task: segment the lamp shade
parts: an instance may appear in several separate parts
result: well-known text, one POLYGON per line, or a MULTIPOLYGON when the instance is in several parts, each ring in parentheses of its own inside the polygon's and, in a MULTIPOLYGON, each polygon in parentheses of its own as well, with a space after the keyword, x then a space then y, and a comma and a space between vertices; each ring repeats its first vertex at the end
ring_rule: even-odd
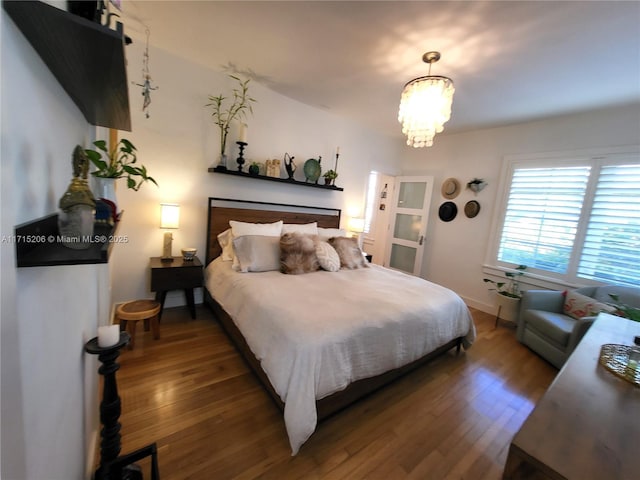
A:
POLYGON ((167 229, 175 229, 179 228, 179 204, 174 204, 162 203, 161 206, 161 215, 160 228, 167 229))
POLYGON ((365 223, 365 219, 363 218, 357 218, 353 217, 349 219, 348 223, 348 227, 349 231, 354 232, 360 233, 364 231, 365 223))

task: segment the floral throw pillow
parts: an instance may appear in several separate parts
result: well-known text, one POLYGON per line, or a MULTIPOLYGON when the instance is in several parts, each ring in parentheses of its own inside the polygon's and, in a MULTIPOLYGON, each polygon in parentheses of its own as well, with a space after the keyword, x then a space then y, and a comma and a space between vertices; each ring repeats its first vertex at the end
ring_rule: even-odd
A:
POLYGON ((599 302, 592 298, 573 291, 567 291, 563 308, 564 313, 575 319, 586 317, 594 316, 603 311, 611 313, 611 312, 615 311, 615 307, 599 302))

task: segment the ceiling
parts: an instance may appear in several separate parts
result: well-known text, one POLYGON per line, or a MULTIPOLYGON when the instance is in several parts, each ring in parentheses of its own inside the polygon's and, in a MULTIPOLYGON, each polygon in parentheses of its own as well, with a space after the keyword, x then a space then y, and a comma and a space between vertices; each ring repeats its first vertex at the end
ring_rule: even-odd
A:
POLYGON ((122 16, 128 33, 139 41, 144 41, 144 24, 150 28, 150 44, 217 70, 237 70, 274 91, 299 101, 357 121, 384 134, 401 137, 397 114, 401 90, 407 81, 426 74, 429 67, 421 61, 424 51, 440 50, 443 58, 432 67, 432 74, 451 77, 456 87, 451 119, 445 126, 445 133, 495 126, 640 101, 640 2, 636 1, 491 1, 408 1, 257 1, 162 1, 124 0, 122 16))

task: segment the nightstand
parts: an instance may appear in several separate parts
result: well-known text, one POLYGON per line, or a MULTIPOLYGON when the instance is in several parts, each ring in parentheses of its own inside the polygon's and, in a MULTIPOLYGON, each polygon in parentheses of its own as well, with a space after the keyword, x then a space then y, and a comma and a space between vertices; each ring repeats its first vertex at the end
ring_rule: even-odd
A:
POLYGON ((193 288, 203 286, 203 266, 198 257, 194 257, 193 260, 186 261, 181 257, 173 257, 173 262, 163 262, 160 257, 150 257, 151 281, 151 291, 156 292, 156 300, 161 304, 160 317, 161 318, 167 292, 171 290, 184 290, 187 302, 192 318, 196 319, 193 288))

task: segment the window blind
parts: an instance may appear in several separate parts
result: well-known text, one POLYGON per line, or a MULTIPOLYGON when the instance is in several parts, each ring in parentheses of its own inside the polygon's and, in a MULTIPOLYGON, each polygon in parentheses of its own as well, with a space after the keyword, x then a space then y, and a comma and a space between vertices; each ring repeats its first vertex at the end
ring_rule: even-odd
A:
POLYGON ((609 165, 601 168, 586 235, 577 272, 579 277, 610 283, 633 286, 640 286, 640 165, 609 165))
POLYGON ((515 168, 512 179, 498 251, 498 260, 519 265, 523 264, 529 267, 562 274, 567 273, 589 178, 591 166, 572 166, 553 168, 515 168))

